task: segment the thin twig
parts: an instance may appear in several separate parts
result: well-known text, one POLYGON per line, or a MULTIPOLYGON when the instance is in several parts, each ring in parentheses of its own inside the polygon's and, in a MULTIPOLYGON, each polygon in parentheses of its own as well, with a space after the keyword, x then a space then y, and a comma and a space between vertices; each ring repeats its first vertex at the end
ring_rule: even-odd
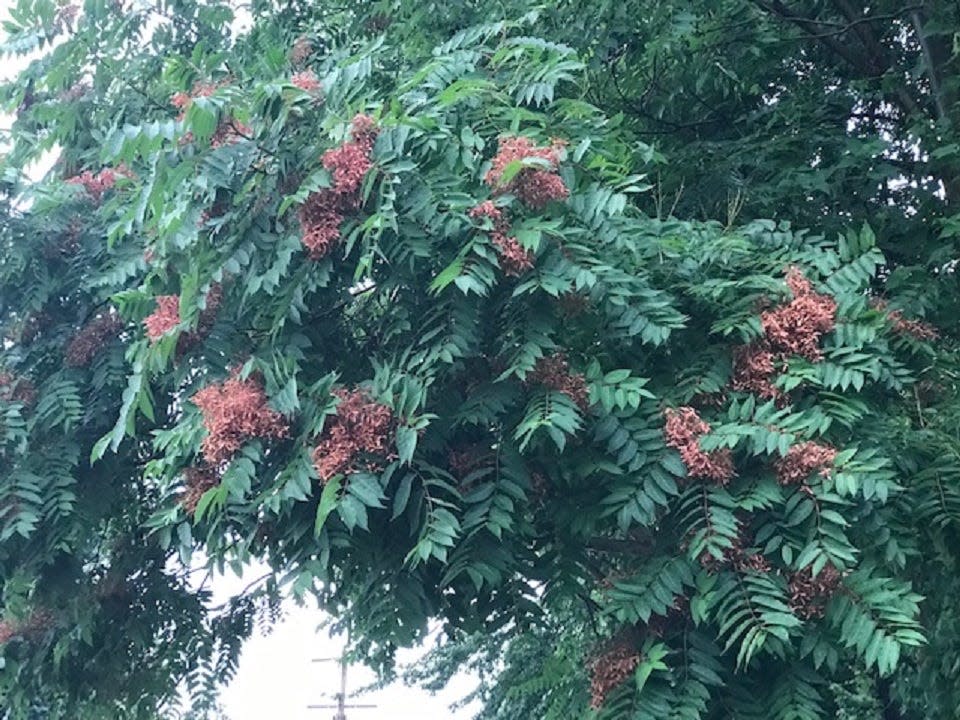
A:
MULTIPOLYGON (((228 606, 236 599, 244 596, 256 585, 274 576, 274 571, 269 571, 247 584, 239 593, 235 594, 227 601, 219 605, 208 608, 209 610, 214 611, 221 610, 228 606)), ((204 584, 206 581, 205 577, 204 584)))

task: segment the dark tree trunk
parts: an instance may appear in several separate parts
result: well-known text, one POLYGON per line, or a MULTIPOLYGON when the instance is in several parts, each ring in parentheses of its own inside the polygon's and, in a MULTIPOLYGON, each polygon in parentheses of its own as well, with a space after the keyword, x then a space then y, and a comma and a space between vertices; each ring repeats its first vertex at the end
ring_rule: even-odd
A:
POLYGON ((892 698, 891 685, 889 678, 878 678, 876 684, 878 698, 880 702, 883 720, 906 720, 899 707, 892 698))

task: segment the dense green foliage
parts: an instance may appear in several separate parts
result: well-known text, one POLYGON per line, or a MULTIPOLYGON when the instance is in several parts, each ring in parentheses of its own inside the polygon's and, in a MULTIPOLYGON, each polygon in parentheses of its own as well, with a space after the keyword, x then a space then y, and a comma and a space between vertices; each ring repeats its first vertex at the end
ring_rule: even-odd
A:
POLYGON ((417 680, 436 684, 466 662, 482 672, 483 718, 682 718, 955 717, 957 710, 956 524, 960 517, 954 244, 955 7, 942 3, 872 7, 865 18, 841 0, 791 8, 775 0, 596 3, 361 3, 349 10, 319 2, 254 3, 251 29, 231 34, 228 5, 182 0, 148 6, 89 0, 79 9, 46 0, 20 0, 7 23, 7 53, 41 52, 3 97, 17 116, 3 172, 0 500, 0 704, 5 718, 150 718, 173 714, 178 684, 185 681, 196 716, 214 713, 217 685, 232 677, 243 638, 270 621, 283 594, 312 595, 352 633, 356 654, 389 675, 395 650, 422 640, 429 620, 442 621, 446 638, 417 680), (216 609, 190 571, 239 570, 256 558, 275 572, 216 609), (60 157, 43 179, 31 180, 29 166, 50 148, 60 157))

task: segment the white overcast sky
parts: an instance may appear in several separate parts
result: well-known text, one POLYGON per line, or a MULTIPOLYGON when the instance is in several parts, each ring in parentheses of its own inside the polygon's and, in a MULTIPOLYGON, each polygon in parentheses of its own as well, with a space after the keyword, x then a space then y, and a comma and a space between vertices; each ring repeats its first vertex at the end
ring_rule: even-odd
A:
MULTIPOLYGON (((287 617, 267 636, 254 636, 246 643, 237 676, 224 692, 223 702, 231 720, 261 720, 268 718, 282 720, 328 720, 335 714, 330 710, 308 710, 307 705, 333 703, 332 693, 338 692, 339 668, 334 662, 314 663, 313 659, 338 657, 343 643, 337 638, 330 638, 324 630, 317 631, 315 627, 325 619, 317 609, 299 608, 289 602, 287 617)), ((353 699, 358 703, 378 705, 376 709, 356 709, 347 712, 349 720, 469 720, 479 708, 475 706, 457 711, 450 710, 449 705, 468 694, 476 684, 468 675, 456 677, 445 691, 434 696, 425 691, 398 683, 353 699)), ((348 694, 374 681, 375 675, 364 667, 354 666, 348 672, 348 694)), ((216 591, 230 593, 243 586, 243 580, 224 578, 217 584, 216 591)), ((400 665, 415 664, 425 651, 417 649, 399 652, 400 665)), ((250 571, 249 576, 258 577, 257 573, 250 571)))
MULTIPOLYGON (((334 716, 334 710, 308 709, 307 705, 332 703, 339 686, 339 667, 332 662, 316 663, 313 659, 338 657, 342 649, 342 639, 329 637, 326 631, 317 629, 326 618, 318 609, 298 606, 288 601, 283 620, 266 636, 254 634, 244 646, 237 675, 223 691, 222 702, 230 720, 328 720, 334 716)), ((436 695, 398 683, 379 690, 350 698, 353 702, 377 705, 376 709, 354 709, 347 712, 349 720, 467 720, 480 708, 476 705, 453 712, 449 706, 469 693, 476 684, 471 677, 465 675, 456 678, 446 690, 436 695)), ((214 604, 237 592, 263 573, 263 568, 252 568, 241 577, 220 577, 213 580, 214 604)), ((348 674, 348 695, 374 682, 374 674, 362 666, 352 666, 348 674)), ((0 80, 10 80, 33 59, 1 57, 0 62, 0 80)), ((416 663, 426 650, 415 649, 399 652, 401 666, 416 663)), ((38 178, 49 169, 57 153, 51 152, 39 165, 31 169, 31 174, 38 178)), ((0 18, 5 18, 15 0, 0 0, 0 18)), ((0 113, 0 129, 8 129, 13 118, 0 113)), ((242 29, 246 17, 235 28, 242 29)))

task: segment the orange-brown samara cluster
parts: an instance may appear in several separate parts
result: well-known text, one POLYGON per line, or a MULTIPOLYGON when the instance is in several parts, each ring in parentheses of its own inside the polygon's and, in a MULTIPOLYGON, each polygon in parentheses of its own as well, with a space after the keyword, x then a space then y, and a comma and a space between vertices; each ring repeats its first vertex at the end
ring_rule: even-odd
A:
POLYGON ((501 268, 505 275, 516 277, 533 268, 533 254, 522 246, 515 238, 510 236, 510 224, 503 210, 495 206, 494 201, 487 200, 472 208, 468 213, 471 218, 476 219, 486 218, 491 220, 493 227, 489 232, 489 236, 497 252, 501 268))
POLYGON ((933 325, 924 321, 905 317, 902 310, 890 310, 885 300, 875 298, 870 301, 873 308, 885 314, 886 319, 895 333, 910 336, 919 340, 934 340, 940 337, 939 330, 933 325))
POLYGON ((740 574, 749 572, 764 574, 771 572, 771 565, 764 555, 748 547, 749 543, 744 529, 738 522, 738 531, 730 546, 723 548, 722 556, 718 557, 705 549, 698 557, 698 561, 702 567, 710 572, 716 573, 727 566, 740 574))
POLYGON ((725 485, 736 475, 731 452, 726 448, 709 452, 702 450, 699 444, 700 439, 710 431, 710 426, 702 419, 693 407, 681 407, 675 409, 669 408, 664 412, 665 418, 664 434, 667 445, 679 451, 689 477, 707 479, 711 480, 721 485, 725 485))
POLYGON ((46 609, 36 609, 25 618, 17 620, 9 619, 0 620, 0 647, 6 644, 16 637, 20 637, 28 640, 40 635, 56 624, 56 619, 52 612, 46 609))
POLYGON ((822 358, 820 343, 823 336, 835 327, 837 305, 832 297, 817 293, 799 269, 792 267, 787 270, 786 283, 793 296, 791 301, 761 313, 762 338, 734 351, 733 390, 753 393, 764 399, 779 399, 782 393, 773 383, 778 368, 784 365, 788 357, 800 356, 814 363, 822 358))
POLYGON ((28 378, 15 375, 8 371, 0 371, 0 400, 7 402, 21 403, 26 406, 30 406, 35 402, 37 395, 37 391, 34 385, 28 378))
MULTIPOLYGON (((155 343, 181 323, 179 311, 179 295, 164 295, 155 297, 156 309, 143 320, 147 335, 151 342, 155 343)), ((199 314, 196 329, 183 333, 178 340, 177 347, 178 352, 183 352, 208 336, 213 328, 223 295, 222 285, 215 283, 210 286, 205 299, 205 307, 199 314)))
POLYGON ((566 395, 585 413, 589 410, 589 392, 585 377, 580 373, 571 371, 566 356, 560 352, 538 359, 534 367, 527 376, 527 383, 535 385, 539 385, 566 395))
POLYGON ((253 376, 242 380, 237 374, 220 384, 212 384, 198 391, 192 398, 193 403, 200 409, 207 434, 202 443, 202 451, 205 459, 213 467, 231 459, 244 443, 255 438, 284 438, 288 431, 288 423, 282 415, 268 407, 266 395, 260 383, 253 376))
POLYGON ((809 441, 796 444, 790 447, 786 455, 775 462, 774 467, 778 481, 784 485, 802 485, 809 476, 815 472, 824 477, 830 474, 837 452, 833 447, 809 441))
POLYGON ((132 173, 125 166, 121 165, 115 168, 104 168, 96 173, 86 170, 66 179, 65 183, 82 186, 86 193, 96 204, 100 203, 106 192, 114 188, 118 177, 132 177, 132 173))
POLYGON ((322 89, 322 85, 313 71, 309 70, 294 73, 291 77, 291 83, 295 86, 307 92, 314 93, 319 93, 322 89))
MULTIPOLYGON (((200 81, 196 82, 190 92, 177 92, 170 99, 171 104, 180 111, 175 119, 183 121, 189 108, 197 98, 211 97, 219 88, 229 85, 229 81, 223 80, 217 83, 200 81)), ((250 137, 253 131, 251 127, 232 117, 224 117, 220 121, 211 138, 210 143, 212 148, 217 148, 234 143, 241 139, 250 137)), ((180 143, 189 143, 193 141, 194 137, 192 132, 188 132, 181 138, 180 143)))
POLYGON ((595 709, 602 708, 610 694, 633 674, 639 664, 641 657, 639 652, 625 641, 617 642, 594 658, 590 663, 591 679, 590 685, 591 695, 591 707, 595 709))
POLYGON ((534 209, 543 209, 550 201, 567 199, 570 192, 557 172, 562 157, 563 145, 562 141, 555 141, 548 146, 541 148, 536 146, 531 139, 521 136, 500 138, 497 152, 491 161, 491 166, 483 180, 496 192, 513 194, 524 204, 534 209), (523 167, 509 178, 503 178, 508 168, 517 162, 524 163, 523 167))
POLYGON ((251 137, 253 133, 252 128, 248 125, 233 118, 228 118, 219 123, 210 141, 211 148, 217 148, 235 143, 242 139, 247 139, 251 137))
POLYGON ((72 367, 83 367, 88 365, 110 341, 117 337, 124 324, 116 312, 111 310, 98 313, 79 330, 72 338, 65 351, 65 362, 72 367))
POLYGON ((840 589, 842 575, 836 568, 828 564, 814 577, 810 567, 791 576, 788 583, 789 604, 794 613, 800 617, 808 620, 823 617, 827 603, 840 589))
POLYGON ((376 467, 377 461, 393 457, 391 446, 395 428, 393 413, 388 407, 375 401, 362 389, 339 389, 332 392, 339 400, 335 415, 327 419, 324 429, 312 452, 314 466, 321 482, 325 484, 336 475, 353 473, 364 468, 376 467))
POLYGON ((304 36, 299 36, 292 46, 289 54, 291 62, 295 65, 299 66, 306 62, 313 53, 314 49, 313 44, 310 39, 304 36))
POLYGON ((143 320, 147 335, 152 342, 156 342, 171 330, 180 324, 179 307, 179 295, 164 295, 155 297, 156 308, 152 313, 143 320))
POLYGON ((451 448, 448 452, 447 459, 447 465, 452 475, 461 481, 472 473, 481 468, 493 458, 493 452, 488 444, 474 443, 470 443, 451 448))
POLYGON ((215 83, 209 82, 197 81, 193 86, 189 93, 180 91, 171 96, 170 101, 172 105, 180 111, 177 117, 177 121, 182 121, 185 117, 187 111, 195 99, 199 98, 212 96, 217 89, 224 86, 226 82, 215 83))
POLYGON ((819 346, 822 336, 834 329, 837 306, 832 297, 814 292, 811 284, 798 268, 792 267, 787 270, 786 284, 793 294, 793 300, 779 307, 762 313, 761 322, 765 336, 772 349, 784 355, 798 355, 812 361, 820 360, 823 356, 819 346))
POLYGON ((735 390, 753 393, 764 399, 780 398, 782 392, 772 383, 777 369, 778 360, 772 350, 764 343, 752 343, 735 349, 733 361, 734 373, 731 385, 735 390))
POLYGON ((179 500, 180 504, 189 515, 193 515, 202 496, 209 490, 219 484, 219 479, 215 471, 209 467, 189 467, 184 472, 185 489, 179 500))
POLYGON ((368 116, 360 114, 353 119, 351 127, 351 138, 340 146, 326 151, 322 157, 322 164, 331 174, 332 186, 311 193, 298 212, 302 232, 301 241, 312 259, 320 259, 329 254, 340 237, 340 227, 347 216, 359 208, 361 201, 361 185, 366 174, 372 167, 372 152, 377 133, 374 121, 368 116))
MULTIPOLYGON (((536 210, 543 209, 550 201, 567 199, 570 192, 557 172, 562 157, 563 143, 557 140, 548 147, 539 148, 527 136, 500 137, 496 155, 491 160, 491 165, 484 177, 484 182, 497 194, 512 193, 525 205, 536 210), (517 163, 524 163, 518 169, 517 163)), ((487 218, 493 223, 489 235, 499 257, 500 265, 505 275, 517 277, 534 268, 534 256, 511 235, 511 224, 504 210, 496 206, 490 199, 477 205, 469 211, 469 216, 476 220, 487 218)))

